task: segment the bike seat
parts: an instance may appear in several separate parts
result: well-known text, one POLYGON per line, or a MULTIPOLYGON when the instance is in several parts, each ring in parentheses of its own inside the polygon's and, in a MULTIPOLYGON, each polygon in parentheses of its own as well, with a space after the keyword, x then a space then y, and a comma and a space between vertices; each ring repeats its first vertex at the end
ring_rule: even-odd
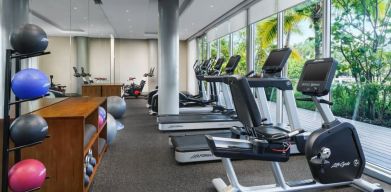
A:
POLYGON ((288 134, 289 134, 290 131, 287 130, 277 126, 271 125, 260 125, 262 126, 254 127, 254 129, 256 133, 258 138, 262 138, 268 140, 272 140, 275 138, 282 137, 288 134))

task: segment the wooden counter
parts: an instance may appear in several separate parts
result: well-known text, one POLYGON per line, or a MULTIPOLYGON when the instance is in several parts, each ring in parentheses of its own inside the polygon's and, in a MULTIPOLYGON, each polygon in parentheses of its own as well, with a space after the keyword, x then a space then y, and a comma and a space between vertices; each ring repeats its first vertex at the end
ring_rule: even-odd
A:
POLYGON ((82 96, 99 97, 118 96, 120 96, 121 97, 123 93, 123 88, 124 84, 89 84, 85 85, 82 85, 82 96))

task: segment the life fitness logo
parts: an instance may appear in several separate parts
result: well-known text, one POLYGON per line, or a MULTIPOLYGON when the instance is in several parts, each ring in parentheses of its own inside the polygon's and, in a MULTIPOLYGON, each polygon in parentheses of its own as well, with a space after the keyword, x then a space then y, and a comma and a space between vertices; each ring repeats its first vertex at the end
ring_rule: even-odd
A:
POLYGON ((332 165, 331 168, 342 168, 350 166, 352 163, 354 167, 358 167, 360 165, 360 161, 357 159, 356 159, 352 162, 354 163, 348 162, 350 161, 346 162, 344 161, 340 162, 337 162, 332 165))
POLYGON ((208 157, 212 157, 214 155, 210 154, 193 154, 195 155, 191 156, 191 159, 204 158, 208 157))

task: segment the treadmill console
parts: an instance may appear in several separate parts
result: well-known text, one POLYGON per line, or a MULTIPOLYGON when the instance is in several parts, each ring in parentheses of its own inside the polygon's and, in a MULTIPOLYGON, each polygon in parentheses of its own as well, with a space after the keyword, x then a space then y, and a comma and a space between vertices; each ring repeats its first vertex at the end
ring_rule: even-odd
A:
POLYGON ((264 73, 271 74, 278 73, 282 71, 291 53, 291 49, 289 48, 283 48, 281 49, 276 49, 271 51, 263 66, 262 71, 263 69, 264 73))
POLYGON ((308 60, 305 64, 302 71, 300 79, 297 86, 297 90, 301 92, 305 95, 314 96, 323 96, 328 94, 330 90, 333 79, 337 68, 338 62, 332 58, 323 58, 325 59, 308 60))
POLYGON ((225 72, 227 74, 233 74, 241 58, 240 55, 234 55, 236 56, 231 56, 227 64, 226 63, 225 72))

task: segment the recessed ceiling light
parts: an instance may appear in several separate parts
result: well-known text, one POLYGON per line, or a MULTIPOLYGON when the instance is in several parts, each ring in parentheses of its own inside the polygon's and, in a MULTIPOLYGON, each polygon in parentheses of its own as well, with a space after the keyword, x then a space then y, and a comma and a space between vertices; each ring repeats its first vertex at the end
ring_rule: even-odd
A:
POLYGON ((132 28, 132 25, 130 25, 129 28, 132 28))
POLYGON ((195 25, 194 21, 192 24, 193 25, 195 25))
POLYGON ((131 30, 128 32, 132 33, 134 31, 131 30))
POLYGON ((210 5, 211 8, 215 7, 213 6, 215 5, 210 5))
POLYGON ((129 18, 128 21, 129 22, 132 20, 129 18))
POLYGON ((74 10, 77 10, 79 8, 77 7, 73 7, 74 10))
POLYGON ((127 8, 126 13, 129 13, 129 10, 127 8))
POLYGON ((87 17, 82 18, 85 20, 86 20, 89 18, 87 17))

